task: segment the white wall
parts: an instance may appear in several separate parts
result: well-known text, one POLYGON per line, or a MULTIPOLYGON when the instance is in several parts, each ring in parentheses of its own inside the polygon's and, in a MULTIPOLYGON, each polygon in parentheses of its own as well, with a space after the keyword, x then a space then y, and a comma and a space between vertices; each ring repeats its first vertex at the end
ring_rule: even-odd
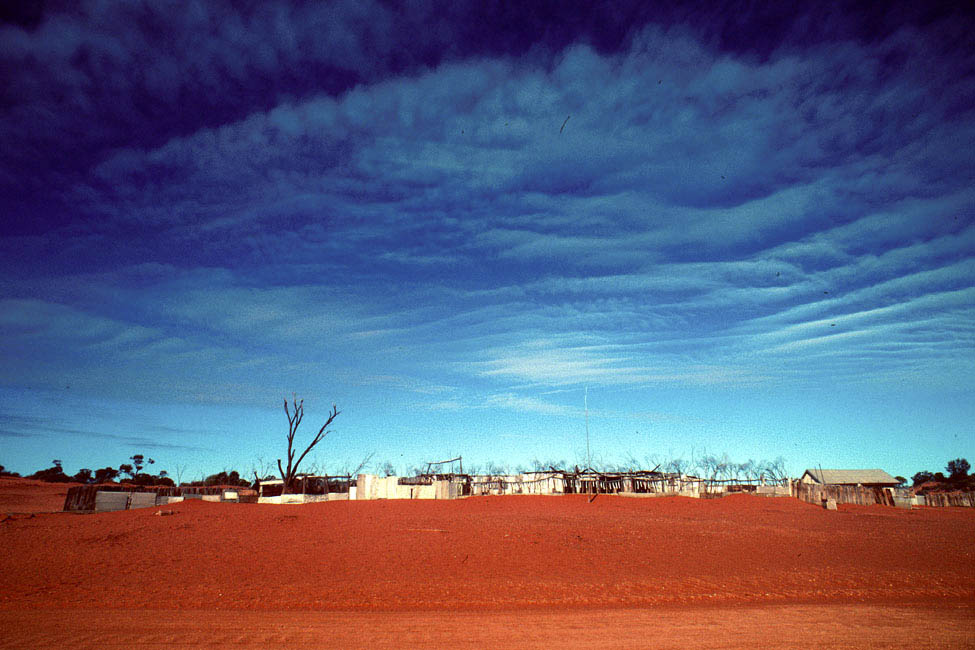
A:
MULTIPOLYGON (((355 500, 400 499, 437 499, 437 482, 431 485, 398 485, 400 477, 396 476, 381 477, 369 474, 359 474, 357 479, 355 500)), ((441 488, 442 493, 446 494, 446 488, 441 488)))

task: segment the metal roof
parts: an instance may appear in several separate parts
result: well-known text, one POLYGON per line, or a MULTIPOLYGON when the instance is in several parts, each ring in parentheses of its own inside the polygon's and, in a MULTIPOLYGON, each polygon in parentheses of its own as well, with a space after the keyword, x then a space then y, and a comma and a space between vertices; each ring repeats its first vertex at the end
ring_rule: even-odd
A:
POLYGON ((887 484, 896 485, 900 482, 882 469, 820 469, 808 469, 804 472, 820 484, 887 484))

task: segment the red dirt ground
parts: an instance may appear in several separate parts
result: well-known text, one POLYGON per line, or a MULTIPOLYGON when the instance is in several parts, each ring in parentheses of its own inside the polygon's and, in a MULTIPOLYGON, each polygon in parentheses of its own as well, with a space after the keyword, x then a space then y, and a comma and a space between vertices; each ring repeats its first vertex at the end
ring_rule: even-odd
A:
MULTIPOLYGON (((603 496, 590 503, 587 497, 483 497, 453 501, 372 501, 282 506, 186 502, 166 507, 90 515, 50 514, 0 516, 0 645, 60 645, 87 630, 93 646, 152 630, 160 644, 198 646, 216 639, 256 647, 273 639, 312 644, 339 641, 348 646, 446 642, 467 647, 504 642, 538 645, 548 635, 561 645, 611 647, 623 644, 692 647, 794 647, 801 640, 821 647, 888 647, 923 639, 929 647, 975 647, 975 509, 914 509, 844 506, 836 513, 791 499, 736 496, 713 500, 677 498, 641 499, 603 496), (175 511, 173 516, 155 516, 159 509, 175 511)), ((3 501, 6 512, 25 512, 3 501)))
POLYGON ((58 512, 63 509, 64 502, 69 488, 79 484, 73 483, 50 483, 21 478, 7 477, 0 477, 0 514, 16 513, 58 512))

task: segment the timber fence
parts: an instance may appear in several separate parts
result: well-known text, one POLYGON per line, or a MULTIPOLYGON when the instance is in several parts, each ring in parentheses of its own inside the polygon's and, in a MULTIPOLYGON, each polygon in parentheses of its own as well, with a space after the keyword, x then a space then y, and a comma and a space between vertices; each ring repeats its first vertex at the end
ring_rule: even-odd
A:
POLYGON ((799 482, 795 484, 795 496, 802 501, 819 504, 831 500, 838 504, 875 505, 909 507, 914 505, 932 507, 975 507, 975 492, 935 492, 913 496, 906 488, 886 488, 876 487, 808 484, 799 482))
POLYGON ((948 492, 944 493, 928 493, 917 496, 918 505, 923 505, 931 507, 975 507, 975 492, 948 492))

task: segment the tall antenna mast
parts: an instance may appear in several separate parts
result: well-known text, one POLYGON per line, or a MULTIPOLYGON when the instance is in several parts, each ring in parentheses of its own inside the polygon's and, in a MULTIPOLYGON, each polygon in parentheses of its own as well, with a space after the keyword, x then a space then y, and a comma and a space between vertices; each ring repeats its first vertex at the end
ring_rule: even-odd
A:
POLYGON ((591 469, 591 458, 590 447, 589 426, 588 403, 588 386, 586 386, 584 395, 585 415, 585 428, 586 434, 587 456, 587 469, 591 469))

